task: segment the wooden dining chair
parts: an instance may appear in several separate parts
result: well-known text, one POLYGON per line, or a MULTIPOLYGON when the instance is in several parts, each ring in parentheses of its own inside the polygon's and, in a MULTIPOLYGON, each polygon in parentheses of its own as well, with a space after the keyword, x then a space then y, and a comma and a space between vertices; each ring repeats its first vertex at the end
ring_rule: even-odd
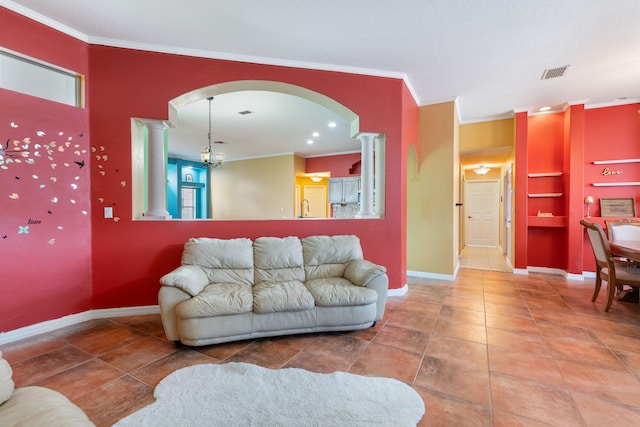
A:
POLYGON ((607 281, 607 299, 605 307, 605 311, 609 311, 617 288, 623 285, 628 285, 635 288, 640 288, 640 269, 627 267, 615 261, 612 255, 610 245, 602 227, 598 224, 589 222, 583 219, 580 222, 586 229, 593 251, 596 263, 596 278, 594 294, 591 302, 595 301, 600 291, 602 280, 607 281))
POLYGON ((631 240, 640 241, 640 221, 633 219, 621 219, 617 220, 606 220, 605 222, 607 229, 607 235, 609 240, 615 242, 621 240, 631 240))

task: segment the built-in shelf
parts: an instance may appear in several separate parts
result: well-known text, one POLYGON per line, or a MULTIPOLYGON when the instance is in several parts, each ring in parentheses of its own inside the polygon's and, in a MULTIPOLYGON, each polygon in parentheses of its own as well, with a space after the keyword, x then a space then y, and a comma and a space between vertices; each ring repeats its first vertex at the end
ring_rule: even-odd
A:
POLYGON ((599 160, 593 161, 593 165, 612 164, 635 163, 640 163, 640 159, 621 159, 617 160, 599 160))
POLYGON ((621 186, 636 186, 640 185, 640 182, 608 182, 606 183, 592 183, 592 186, 597 187, 602 187, 621 186))
POLYGON ((528 227, 567 227, 567 216, 528 216, 528 227))
POLYGON ((528 197, 533 198, 548 198, 559 197, 563 196, 563 193, 532 193, 528 194, 528 197))
POLYGON ((529 172, 528 177, 534 178, 541 177, 555 177, 560 176, 564 173, 562 172, 548 172, 544 173, 530 173, 529 172))

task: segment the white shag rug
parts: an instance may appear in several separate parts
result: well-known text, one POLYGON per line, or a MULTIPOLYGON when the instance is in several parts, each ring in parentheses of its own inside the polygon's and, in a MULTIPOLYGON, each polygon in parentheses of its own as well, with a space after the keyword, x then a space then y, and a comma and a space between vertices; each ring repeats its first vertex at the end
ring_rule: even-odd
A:
POLYGON ((239 426, 398 426, 415 426, 421 419, 425 411, 424 403, 418 393, 403 382, 391 378, 368 377, 339 372, 320 374, 296 368, 273 370, 246 363, 196 365, 180 369, 165 377, 154 390, 155 402, 117 422, 113 427, 239 426))

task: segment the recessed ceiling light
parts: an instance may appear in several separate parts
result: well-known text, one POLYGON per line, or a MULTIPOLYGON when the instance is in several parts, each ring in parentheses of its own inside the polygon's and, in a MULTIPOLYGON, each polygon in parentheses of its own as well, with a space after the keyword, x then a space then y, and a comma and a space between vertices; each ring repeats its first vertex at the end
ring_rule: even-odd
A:
POLYGON ((319 137, 319 133, 318 132, 314 132, 313 131, 312 136, 316 138, 319 137))
POLYGON ((335 122, 331 122, 327 125, 331 128, 335 128, 337 126, 335 122))
POLYGON ((551 110, 551 107, 547 106, 543 107, 542 107, 538 110, 541 112, 547 111, 551 110))
POLYGON ((307 142, 307 144, 311 145, 315 142, 311 139, 309 139, 305 142, 307 142))

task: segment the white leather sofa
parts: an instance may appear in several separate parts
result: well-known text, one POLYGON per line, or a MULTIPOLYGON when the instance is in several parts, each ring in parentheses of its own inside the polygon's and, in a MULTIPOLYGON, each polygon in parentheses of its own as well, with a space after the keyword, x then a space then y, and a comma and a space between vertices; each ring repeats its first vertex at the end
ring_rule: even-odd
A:
POLYGON ((169 340, 192 346, 206 345, 253 338, 314 332, 355 330, 369 328, 382 318, 387 297, 388 281, 385 267, 364 260, 359 238, 350 234, 337 236, 285 237, 261 237, 254 241, 244 238, 226 240, 211 238, 192 238, 185 243, 180 267, 160 278, 159 302, 164 330, 169 340))
POLYGON ((58 392, 47 388, 32 386, 16 388, 12 378, 12 370, 8 362, 3 357, 0 351, 0 426, 5 427, 21 426, 38 427, 76 427, 95 426, 87 417, 82 410, 68 400, 65 396, 58 392))

